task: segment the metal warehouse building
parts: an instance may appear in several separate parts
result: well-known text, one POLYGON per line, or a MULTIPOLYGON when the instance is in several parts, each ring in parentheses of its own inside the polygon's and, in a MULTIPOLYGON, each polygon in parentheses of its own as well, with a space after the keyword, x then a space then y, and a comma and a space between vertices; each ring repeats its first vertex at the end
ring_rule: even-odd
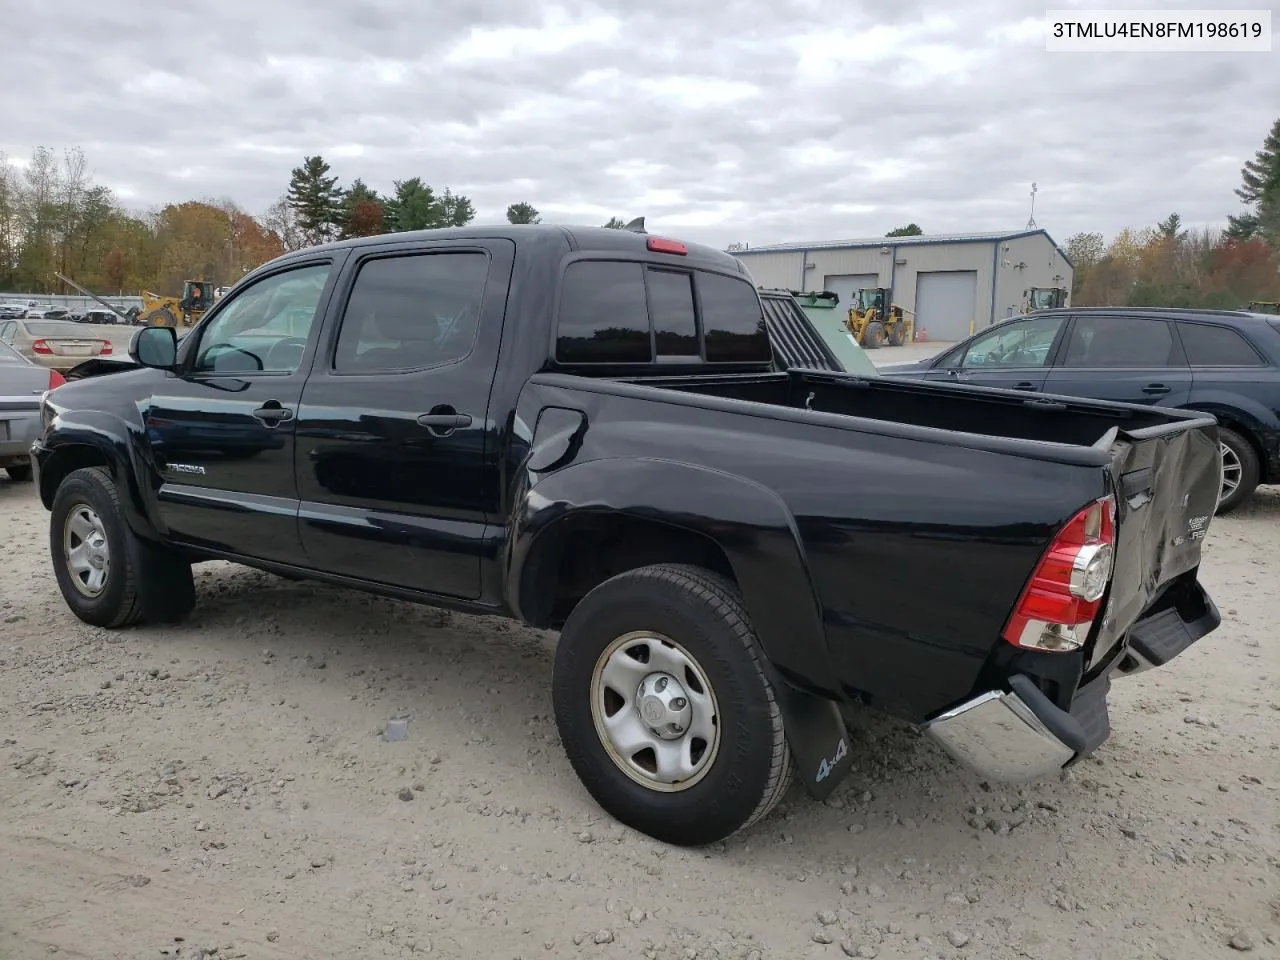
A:
POLYGON ((926 331, 929 341, 954 341, 967 337, 970 333, 1023 310, 1029 288, 1071 288, 1073 269, 1066 255, 1045 230, 883 238, 834 242, 767 245, 731 251, 746 264, 757 285, 810 292, 827 290, 839 293, 842 310, 859 288, 891 287, 893 302, 916 314, 916 332, 926 331))

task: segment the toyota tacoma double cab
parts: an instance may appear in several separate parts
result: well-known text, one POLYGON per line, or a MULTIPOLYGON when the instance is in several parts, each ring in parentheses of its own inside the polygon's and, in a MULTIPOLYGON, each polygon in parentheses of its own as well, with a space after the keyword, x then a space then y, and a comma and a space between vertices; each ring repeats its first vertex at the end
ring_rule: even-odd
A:
POLYGON ((660 840, 689 846, 714 842, 765 817, 796 777, 814 798, 829 796, 851 768, 846 708, 864 704, 917 725, 953 756, 991 779, 1018 780, 1051 775, 1089 753, 1108 736, 1107 694, 1112 678, 1166 663, 1221 622, 1196 575, 1219 484, 1218 426, 1211 416, 1152 407, 790 367, 778 361, 759 293, 741 260, 713 249, 637 231, 541 225, 451 229, 356 239, 289 253, 246 275, 178 344, 172 328, 142 328, 129 349, 135 368, 61 385, 42 400, 42 432, 32 449, 40 495, 50 513, 50 556, 64 600, 78 618, 103 628, 179 620, 196 607, 191 565, 211 558, 456 610, 502 615, 560 633, 550 678, 555 718, 572 770, 611 816, 660 840))

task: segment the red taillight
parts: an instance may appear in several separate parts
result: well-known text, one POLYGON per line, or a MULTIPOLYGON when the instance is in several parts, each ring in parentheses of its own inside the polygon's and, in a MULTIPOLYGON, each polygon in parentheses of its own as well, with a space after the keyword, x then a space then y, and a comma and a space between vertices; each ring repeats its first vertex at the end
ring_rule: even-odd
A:
POLYGON ((64 376, 56 370, 50 370, 50 373, 48 389, 51 390, 66 383, 67 382, 64 376))
POLYGON ((100 355, 108 355, 113 353, 113 347, 110 341, 103 340, 101 348, 100 355))
POLYGON ((54 352, 44 339, 37 339, 32 342, 31 350, 35 353, 45 355, 49 355, 54 352))
POLYGON ((651 237, 647 238, 647 249, 652 252, 682 255, 687 255, 687 248, 685 244, 679 241, 658 237, 651 237))
POLYGON ((1115 500, 1110 495, 1089 505, 1073 516, 1053 540, 1034 571, 1003 631, 1003 638, 1018 647, 1052 651, 1070 651, 1082 647, 1099 610, 1113 571, 1115 536, 1115 500))

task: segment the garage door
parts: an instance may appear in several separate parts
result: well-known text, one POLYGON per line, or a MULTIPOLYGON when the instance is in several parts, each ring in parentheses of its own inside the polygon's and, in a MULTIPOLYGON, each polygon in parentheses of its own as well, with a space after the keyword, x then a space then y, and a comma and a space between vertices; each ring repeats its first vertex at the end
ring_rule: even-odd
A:
POLYGON ((829 275, 824 278, 824 290, 836 292, 840 297, 839 308, 846 311, 852 302, 854 295, 858 289, 867 288, 874 288, 878 286, 878 274, 863 274, 861 275, 829 275))
POLYGON ((977 271, 948 271, 944 272, 920 272, 917 277, 916 298, 916 328, 926 330, 930 341, 959 341, 971 335, 970 326, 975 317, 977 282, 977 271))

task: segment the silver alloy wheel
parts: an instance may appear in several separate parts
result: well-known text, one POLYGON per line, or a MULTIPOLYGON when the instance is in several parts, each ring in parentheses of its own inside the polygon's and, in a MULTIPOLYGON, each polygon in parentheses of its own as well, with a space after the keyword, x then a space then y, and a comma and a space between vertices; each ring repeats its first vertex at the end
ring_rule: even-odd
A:
POLYGON ((1220 451, 1222 463, 1222 481, 1218 501, 1220 503, 1233 493, 1239 487, 1242 477, 1242 465, 1239 458, 1233 449, 1226 444, 1220 442, 1220 451))
POLYGON ((105 587, 110 568, 110 550, 105 528, 98 514, 90 507, 84 504, 76 504, 69 512, 64 522, 63 539, 64 561, 73 583, 80 593, 90 598, 98 596, 105 587))
POLYGON ((600 655, 593 671, 590 694, 592 716, 598 736, 618 768, 639 785, 661 792, 680 792, 697 784, 712 767, 721 741, 717 700, 704 671, 685 649, 670 639, 645 630, 617 637, 600 655))

